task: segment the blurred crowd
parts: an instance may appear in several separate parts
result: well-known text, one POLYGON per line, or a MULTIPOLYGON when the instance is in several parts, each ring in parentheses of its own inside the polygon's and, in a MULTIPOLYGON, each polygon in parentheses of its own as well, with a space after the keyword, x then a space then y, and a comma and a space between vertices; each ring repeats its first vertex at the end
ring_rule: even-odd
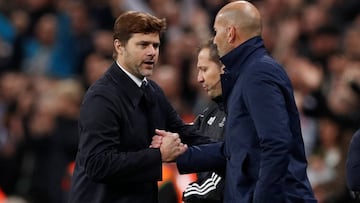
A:
MULTIPOLYGON (((196 68, 197 47, 212 36, 212 25, 216 12, 229 1, 223 0, 0 0, 0 196, 8 202, 50 203, 59 203, 66 202, 73 161, 76 155, 78 138, 77 123, 81 101, 85 91, 109 66, 113 62, 112 27, 117 16, 127 10, 136 10, 145 11, 167 19, 167 31, 162 38, 159 62, 152 77, 163 88, 166 95, 186 122, 191 122, 202 109, 206 100, 204 93, 196 81, 196 68)), ((345 203, 353 201, 345 182, 345 160, 351 136, 360 125, 360 0, 252 0, 259 9, 263 19, 263 37, 267 48, 273 57, 283 64, 293 83, 297 105, 300 113, 303 136, 309 165, 308 174, 319 203, 345 203)))

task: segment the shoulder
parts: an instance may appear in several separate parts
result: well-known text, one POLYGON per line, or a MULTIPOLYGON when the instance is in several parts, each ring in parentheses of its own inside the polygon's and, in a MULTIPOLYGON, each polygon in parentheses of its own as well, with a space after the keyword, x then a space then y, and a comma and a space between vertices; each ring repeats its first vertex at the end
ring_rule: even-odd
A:
POLYGON ((111 80, 109 80, 105 75, 102 77, 89 87, 86 93, 86 94, 91 95, 95 95, 99 94, 101 95, 105 94, 105 95, 109 92, 113 92, 115 88, 116 90, 115 84, 112 84, 111 80))
POLYGON ((155 81, 148 79, 148 81, 153 92, 157 97, 157 98, 161 98, 166 99, 166 97, 162 89, 155 81))
POLYGON ((159 90, 162 91, 162 88, 154 81, 150 79, 148 79, 148 81, 151 87, 152 88, 157 91, 159 90))
POLYGON ((247 72, 247 82, 251 83, 252 82, 258 83, 259 81, 268 82, 274 82, 280 84, 285 84, 290 83, 290 81, 284 67, 269 55, 266 54, 256 60, 254 60, 247 72))
POLYGON ((253 62, 253 70, 259 72, 259 73, 270 74, 275 74, 281 72, 283 75, 284 71, 284 67, 277 61, 269 55, 267 54, 265 54, 253 62))
POLYGON ((360 163, 360 157, 358 157, 358 153, 360 153, 360 129, 356 131, 353 136, 349 147, 349 157, 347 158, 351 159, 355 159, 359 160, 360 163))
POLYGON ((102 77, 90 86, 87 90, 85 94, 83 99, 83 103, 89 102, 95 98, 98 100, 106 100, 111 101, 118 97, 117 95, 121 95, 122 90, 115 85, 111 80, 104 75, 103 77, 102 77))
POLYGON ((353 142, 356 142, 360 144, 360 129, 358 130, 354 133, 352 140, 353 138, 353 142))
POLYGON ((355 132, 353 136, 350 144, 348 153, 346 166, 347 168, 347 180, 349 189, 353 190, 354 191, 360 191, 360 175, 359 171, 360 167, 360 159, 359 155, 360 151, 360 129, 355 132))

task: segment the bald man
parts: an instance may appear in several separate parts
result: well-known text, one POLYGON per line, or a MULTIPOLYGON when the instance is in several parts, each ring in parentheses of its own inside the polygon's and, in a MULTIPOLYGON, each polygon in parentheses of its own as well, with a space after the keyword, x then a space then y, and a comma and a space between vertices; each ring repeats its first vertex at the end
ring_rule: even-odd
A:
POLYGON ((177 163, 180 173, 186 173, 200 171, 205 171, 211 169, 220 170, 226 166, 226 172, 224 202, 229 203, 266 203, 313 203, 317 202, 315 198, 306 173, 307 163, 301 131, 298 111, 295 102, 291 83, 284 69, 266 51, 261 35, 261 18, 259 12, 251 3, 244 1, 235 1, 224 6, 217 14, 214 24, 215 35, 214 42, 217 46, 221 61, 225 65, 224 74, 220 76, 227 113, 227 121, 225 125, 225 142, 191 147, 182 155, 178 158, 177 163))

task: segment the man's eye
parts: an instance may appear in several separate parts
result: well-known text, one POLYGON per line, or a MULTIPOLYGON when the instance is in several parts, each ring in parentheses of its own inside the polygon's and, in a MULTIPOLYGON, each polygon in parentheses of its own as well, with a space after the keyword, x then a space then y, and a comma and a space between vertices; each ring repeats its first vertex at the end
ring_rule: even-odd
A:
POLYGON ((206 72, 207 70, 207 68, 205 67, 200 67, 199 70, 201 72, 206 72))

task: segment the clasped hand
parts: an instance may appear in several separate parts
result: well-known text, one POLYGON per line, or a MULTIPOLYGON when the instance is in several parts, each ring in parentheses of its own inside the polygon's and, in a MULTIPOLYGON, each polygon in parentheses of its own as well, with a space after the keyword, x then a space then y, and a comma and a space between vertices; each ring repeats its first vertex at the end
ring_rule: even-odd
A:
POLYGON ((174 161, 177 157, 186 151, 188 147, 187 145, 182 143, 178 133, 174 133, 163 130, 160 130, 156 129, 155 132, 156 134, 153 136, 150 148, 160 148, 161 155, 163 163, 164 162, 170 162, 174 161))

